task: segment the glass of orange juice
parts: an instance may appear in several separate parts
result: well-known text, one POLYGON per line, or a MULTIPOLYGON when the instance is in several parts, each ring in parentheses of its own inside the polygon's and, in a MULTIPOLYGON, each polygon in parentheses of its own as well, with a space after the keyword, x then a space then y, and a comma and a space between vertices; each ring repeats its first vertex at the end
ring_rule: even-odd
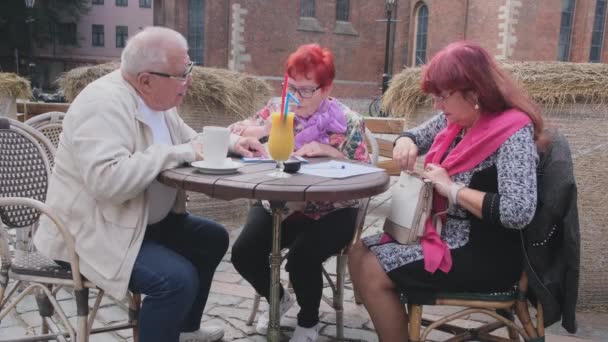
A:
POLYGON ((277 112, 271 112, 271 127, 268 144, 268 150, 270 155, 277 163, 279 170, 272 173, 269 175, 278 178, 286 178, 291 176, 284 172, 284 162, 290 158, 294 148, 294 133, 293 126, 295 113, 291 112, 286 113, 286 118, 282 118, 281 113, 277 112))

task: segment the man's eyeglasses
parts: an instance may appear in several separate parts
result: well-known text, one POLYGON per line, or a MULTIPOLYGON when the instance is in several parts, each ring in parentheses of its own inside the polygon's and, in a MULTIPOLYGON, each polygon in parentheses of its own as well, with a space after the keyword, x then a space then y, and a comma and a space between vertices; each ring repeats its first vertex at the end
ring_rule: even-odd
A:
POLYGON ((436 103, 443 103, 448 98, 456 92, 454 91, 449 91, 449 92, 442 94, 431 94, 431 96, 436 103))
POLYGON ((188 62, 186 69, 182 75, 183 76, 175 76, 165 73, 151 71, 147 72, 147 73, 158 76, 173 79, 181 83, 186 83, 193 70, 194 62, 190 62, 189 64, 188 62))
POLYGON ((307 99, 312 97, 317 90, 321 88, 320 86, 315 88, 316 87, 306 87, 298 88, 292 85, 288 85, 287 89, 290 93, 294 94, 297 93, 299 94, 301 98, 307 99))

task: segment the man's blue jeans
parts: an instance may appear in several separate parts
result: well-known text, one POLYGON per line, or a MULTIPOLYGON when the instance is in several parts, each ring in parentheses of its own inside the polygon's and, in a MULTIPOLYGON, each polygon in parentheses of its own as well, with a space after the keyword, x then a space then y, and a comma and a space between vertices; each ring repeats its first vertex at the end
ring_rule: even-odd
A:
POLYGON ((210 220, 192 215, 171 213, 160 222, 148 226, 144 240, 134 265, 129 285, 130 291, 145 294, 140 317, 139 341, 150 342, 178 342, 180 332, 198 331, 215 270, 227 250, 229 241, 228 233, 223 226, 210 220))

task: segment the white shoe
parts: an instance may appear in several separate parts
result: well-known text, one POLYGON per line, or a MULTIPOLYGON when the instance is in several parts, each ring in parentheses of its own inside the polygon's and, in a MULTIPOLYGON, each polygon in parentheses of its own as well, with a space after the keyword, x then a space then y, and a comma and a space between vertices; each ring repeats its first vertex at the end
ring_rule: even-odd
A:
POLYGON ((202 327, 198 330, 193 332, 182 332, 179 337, 179 342, 213 342, 218 341, 222 339, 224 335, 224 329, 218 326, 205 326, 207 327, 202 327))
POLYGON ((297 326, 291 339, 290 338, 290 342, 316 342, 319 335, 320 325, 318 322, 316 325, 310 328, 305 328, 298 325, 297 326))
MULTIPOLYGON (((280 310, 279 317, 281 317, 292 307, 295 302, 295 298, 288 293, 290 292, 284 291, 283 297, 281 298, 280 305, 280 310)), ((256 330, 259 334, 266 335, 267 333, 269 322, 269 311, 265 311, 262 315, 259 316, 258 321, 256 326, 256 330)))

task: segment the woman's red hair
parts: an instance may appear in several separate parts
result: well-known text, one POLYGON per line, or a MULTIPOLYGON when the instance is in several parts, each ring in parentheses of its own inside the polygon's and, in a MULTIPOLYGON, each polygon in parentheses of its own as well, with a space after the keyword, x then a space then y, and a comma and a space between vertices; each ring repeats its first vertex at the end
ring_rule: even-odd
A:
POLYGON ((292 79, 299 75, 303 77, 314 80, 321 88, 325 89, 332 84, 335 76, 334 55, 328 48, 322 48, 317 44, 302 45, 288 57, 286 64, 286 72, 292 79))
POLYGON ((444 91, 451 91, 472 92, 476 94, 481 113, 499 113, 512 108, 519 109, 530 117, 534 126, 535 138, 539 137, 543 128, 543 120, 539 108, 526 94, 497 64, 487 51, 477 44, 466 41, 458 41, 450 44, 436 54, 424 68, 421 87, 423 92, 433 94, 439 94, 444 91))

